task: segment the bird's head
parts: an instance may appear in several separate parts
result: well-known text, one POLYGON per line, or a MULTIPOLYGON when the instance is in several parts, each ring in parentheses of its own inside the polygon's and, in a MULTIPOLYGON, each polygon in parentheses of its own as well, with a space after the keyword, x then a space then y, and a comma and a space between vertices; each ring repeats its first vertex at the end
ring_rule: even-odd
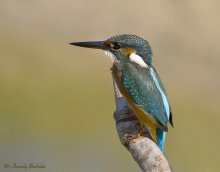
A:
POLYGON ((151 48, 147 41, 135 35, 125 34, 120 35, 114 36, 104 41, 100 41, 80 42, 74 42, 69 44, 73 45, 83 47, 99 49, 105 50, 107 55, 111 56, 112 57, 117 60, 131 63, 135 63, 142 67, 146 67, 152 63, 152 53, 151 48))

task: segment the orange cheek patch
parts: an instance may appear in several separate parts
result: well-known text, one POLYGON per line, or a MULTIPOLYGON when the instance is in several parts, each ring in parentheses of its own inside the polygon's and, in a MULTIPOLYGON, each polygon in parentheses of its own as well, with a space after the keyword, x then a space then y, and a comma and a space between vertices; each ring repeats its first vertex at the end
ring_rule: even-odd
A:
POLYGON ((130 48, 124 48, 120 49, 121 53, 125 55, 125 56, 129 56, 131 54, 136 52, 134 49, 130 48))

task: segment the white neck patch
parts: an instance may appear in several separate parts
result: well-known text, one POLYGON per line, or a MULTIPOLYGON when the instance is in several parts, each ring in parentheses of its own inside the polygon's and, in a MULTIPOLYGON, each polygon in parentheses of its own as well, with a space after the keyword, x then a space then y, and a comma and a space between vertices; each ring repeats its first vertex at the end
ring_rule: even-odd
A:
POLYGON ((148 66, 144 61, 141 56, 138 55, 134 53, 131 53, 129 57, 130 61, 134 62, 135 63, 144 68, 148 68, 148 66))
POLYGON ((111 58, 112 61, 114 62, 116 59, 115 55, 109 51, 103 51, 106 53, 104 54, 111 58))

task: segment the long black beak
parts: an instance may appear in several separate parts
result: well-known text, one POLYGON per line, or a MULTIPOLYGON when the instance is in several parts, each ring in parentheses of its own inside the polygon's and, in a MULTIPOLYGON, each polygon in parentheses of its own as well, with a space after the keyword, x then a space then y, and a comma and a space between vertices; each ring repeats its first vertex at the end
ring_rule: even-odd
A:
POLYGON ((68 44, 81 47, 89 48, 98 49, 108 50, 109 48, 109 47, 105 45, 105 41, 92 41, 88 42, 73 42, 68 44))

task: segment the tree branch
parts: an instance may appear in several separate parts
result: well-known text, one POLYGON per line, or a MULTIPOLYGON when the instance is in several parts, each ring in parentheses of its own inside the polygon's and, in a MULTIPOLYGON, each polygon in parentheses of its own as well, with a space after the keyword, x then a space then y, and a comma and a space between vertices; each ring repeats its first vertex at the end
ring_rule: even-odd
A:
POLYGON ((131 135, 137 134, 140 130, 141 125, 140 124, 129 105, 125 99, 122 96, 115 83, 113 78, 114 90, 115 92, 116 110, 114 113, 114 117, 116 124, 116 128, 121 142, 127 149, 131 154, 142 170, 144 172, 171 172, 169 165, 166 159, 163 154, 154 142, 150 139, 151 137, 149 133, 146 128, 142 136, 134 140, 130 141, 129 142, 128 136, 131 135))

